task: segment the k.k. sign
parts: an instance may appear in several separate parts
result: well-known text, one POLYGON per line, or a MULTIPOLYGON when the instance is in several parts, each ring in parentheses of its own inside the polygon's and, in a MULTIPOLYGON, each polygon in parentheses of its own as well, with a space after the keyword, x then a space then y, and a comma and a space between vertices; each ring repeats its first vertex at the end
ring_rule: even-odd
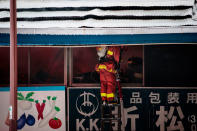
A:
MULTIPOLYGON (((124 116, 125 120, 124 127, 125 131, 197 131, 197 88, 156 88, 158 87, 150 88, 123 88, 124 112, 124 116)), ((69 130, 83 131, 95 131, 100 130, 100 118, 101 114, 100 107, 100 93, 99 88, 69 88, 68 94, 69 118, 69 130)), ((114 131, 118 130, 117 129, 116 124, 112 124, 114 131)))
POLYGON ((99 89, 97 88, 69 88, 68 96, 69 102, 68 100, 69 110, 69 131, 81 131, 99 130, 100 125, 99 121, 100 117, 100 104, 99 89))

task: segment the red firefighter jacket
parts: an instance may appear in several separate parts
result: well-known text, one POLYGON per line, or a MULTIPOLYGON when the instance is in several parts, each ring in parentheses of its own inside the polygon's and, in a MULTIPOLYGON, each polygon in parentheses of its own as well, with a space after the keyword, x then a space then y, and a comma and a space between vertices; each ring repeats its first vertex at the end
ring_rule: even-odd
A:
POLYGON ((120 58, 120 47, 116 46, 110 46, 112 47, 108 47, 108 49, 106 53, 105 59, 107 59, 107 61, 102 62, 96 65, 96 71, 105 70, 112 73, 116 73, 116 71, 117 73, 116 68, 119 62, 120 58))

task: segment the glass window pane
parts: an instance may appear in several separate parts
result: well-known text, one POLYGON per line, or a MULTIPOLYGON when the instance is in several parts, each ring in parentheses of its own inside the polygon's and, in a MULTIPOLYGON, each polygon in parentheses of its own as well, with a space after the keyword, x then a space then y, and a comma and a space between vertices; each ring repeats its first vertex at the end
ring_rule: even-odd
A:
MULTIPOLYGON (((0 69, 0 85, 3 86, 9 86, 10 80, 10 48, 8 47, 1 47, 0 50, 0 62, 1 60, 0 69)), ((20 86, 22 84, 27 84, 28 82, 28 61, 27 63, 28 55, 27 57, 28 51, 27 53, 28 49, 29 48, 18 48, 17 53, 18 57, 17 61, 18 67, 18 85, 20 86)))
POLYGON ((196 75, 197 73, 197 62, 196 64, 197 56, 197 45, 189 45, 191 44, 183 45, 172 45, 168 44, 170 45, 158 45, 154 46, 148 45, 150 46, 145 46, 145 64, 146 62, 145 71, 145 86, 156 87, 186 87, 196 87, 197 85, 196 75))
POLYGON ((122 52, 121 68, 121 79, 122 83, 141 83, 142 85, 143 79, 143 46, 128 46, 125 48, 127 49, 122 52))
POLYGON ((28 73, 28 52, 29 48, 25 47, 19 47, 18 50, 17 54, 18 52, 18 83, 19 85, 24 84, 28 84, 28 76, 29 78, 28 73))
POLYGON ((96 52, 96 48, 92 47, 82 47, 78 48, 73 48, 73 83, 99 83, 99 75, 95 70, 95 66, 98 62, 98 60, 96 52))
POLYGON ((0 47, 0 86, 9 86, 10 80, 9 75, 10 77, 10 64, 9 66, 10 62, 9 47, 0 47))
POLYGON ((64 82, 64 49, 62 48, 40 47, 42 48, 37 47, 35 48, 31 48, 30 53, 31 56, 30 67, 31 72, 30 70, 31 77, 30 77, 32 85, 33 84, 63 84, 64 82))
MULTIPOLYGON (((99 73, 96 72, 95 69, 96 64, 100 63, 97 55, 97 52, 95 47, 84 47, 82 48, 73 48, 73 83, 98 83, 100 82, 100 78, 99 73)), ((122 53, 120 70, 121 72, 120 77, 121 75, 121 82, 124 83, 141 83, 142 86, 143 78, 143 46, 127 46, 125 50, 122 53)))

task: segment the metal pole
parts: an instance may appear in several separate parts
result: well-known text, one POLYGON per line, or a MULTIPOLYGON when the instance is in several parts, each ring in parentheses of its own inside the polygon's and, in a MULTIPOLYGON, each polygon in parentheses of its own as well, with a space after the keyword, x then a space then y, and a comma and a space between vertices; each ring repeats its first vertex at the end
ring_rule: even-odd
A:
POLYGON ((9 114, 10 124, 9 131, 17 131, 17 29, 16 12, 16 0, 10 0, 10 101, 9 114))

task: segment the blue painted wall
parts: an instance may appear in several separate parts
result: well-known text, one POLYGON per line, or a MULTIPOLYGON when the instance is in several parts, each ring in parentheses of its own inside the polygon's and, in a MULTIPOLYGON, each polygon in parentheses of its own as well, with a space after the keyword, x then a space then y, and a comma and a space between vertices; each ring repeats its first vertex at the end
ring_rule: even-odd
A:
MULTIPOLYGON (((197 33, 174 33, 172 34, 133 34, 109 35, 50 35, 30 34, 18 34, 17 42, 18 40, 18 45, 92 45, 107 44, 111 45, 112 44, 147 44, 154 43, 152 44, 161 43, 197 43, 197 33)), ((8 46, 10 41, 9 34, 0 34, 0 46, 8 46)))
MULTIPOLYGON (((18 91, 65 91, 66 89, 66 87, 64 86, 36 86, 34 87, 18 87, 18 91)), ((8 87, 0 87, 0 92, 8 91, 11 89, 8 87)))

